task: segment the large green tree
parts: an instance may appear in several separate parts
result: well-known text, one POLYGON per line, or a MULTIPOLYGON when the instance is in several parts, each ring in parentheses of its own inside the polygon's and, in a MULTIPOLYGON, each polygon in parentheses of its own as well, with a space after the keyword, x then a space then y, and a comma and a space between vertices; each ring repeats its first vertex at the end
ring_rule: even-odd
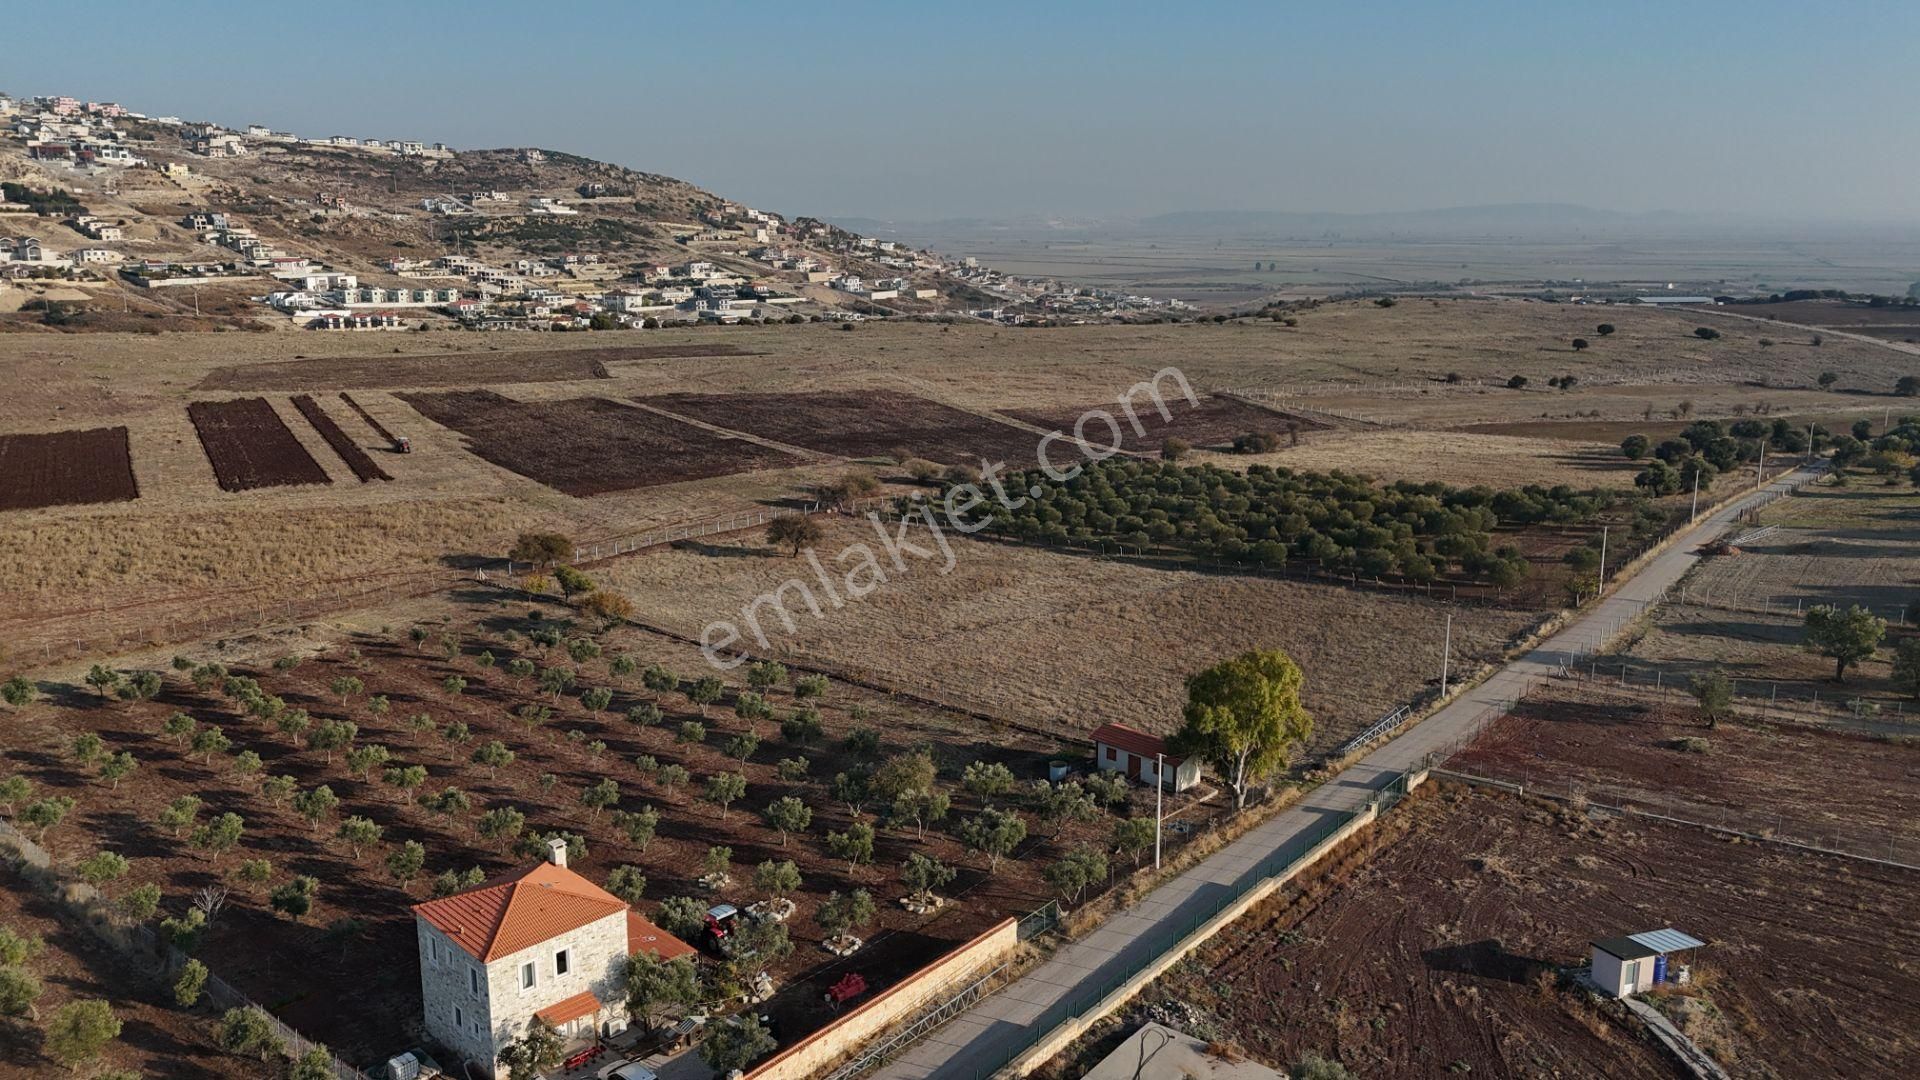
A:
POLYGON ((1312 734, 1312 719, 1299 701, 1303 678, 1300 668, 1283 650, 1250 650, 1191 676, 1187 682, 1189 700, 1184 713, 1184 726, 1173 739, 1172 750, 1199 757, 1212 766, 1234 794, 1236 808, 1244 807, 1250 784, 1288 763, 1293 748, 1312 734))
POLYGON ((1886 622, 1858 605, 1842 610, 1836 606, 1822 605, 1807 610, 1804 619, 1805 647, 1836 661, 1835 682, 1843 682, 1847 669, 1873 656, 1886 632, 1886 622))

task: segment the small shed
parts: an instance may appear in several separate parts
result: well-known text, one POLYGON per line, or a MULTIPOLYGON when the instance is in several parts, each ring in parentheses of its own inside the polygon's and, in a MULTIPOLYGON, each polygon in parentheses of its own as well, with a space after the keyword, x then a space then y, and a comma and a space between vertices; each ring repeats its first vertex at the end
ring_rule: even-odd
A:
POLYGON ((1168 752, 1164 739, 1119 723, 1107 723, 1092 733, 1097 768, 1104 771, 1117 771, 1132 779, 1148 784, 1160 782, 1159 764, 1163 761, 1166 769, 1165 782, 1170 790, 1177 792, 1188 790, 1199 782, 1201 771, 1199 760, 1168 752))
MULTIPOLYGON (((1591 981, 1611 997, 1622 998, 1643 992, 1670 979, 1669 956, 1705 946, 1705 942, 1674 929, 1669 928, 1592 941, 1591 981)), ((1685 982, 1684 977, 1672 981, 1685 982)))

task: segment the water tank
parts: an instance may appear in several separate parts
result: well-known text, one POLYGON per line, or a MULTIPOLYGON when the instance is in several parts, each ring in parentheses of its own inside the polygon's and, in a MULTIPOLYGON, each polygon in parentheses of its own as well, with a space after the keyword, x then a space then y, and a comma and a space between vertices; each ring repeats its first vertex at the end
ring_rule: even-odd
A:
POLYGON ((386 1067, 389 1080, 416 1080, 420 1074, 420 1063, 413 1053, 404 1053, 389 1059, 386 1067))
POLYGON ((1048 763, 1048 778, 1050 782, 1055 783, 1063 782, 1069 774, 1071 766, 1069 762, 1055 759, 1048 763))
POLYGON ((1654 959, 1653 980, 1656 985, 1665 983, 1667 979, 1668 957, 1664 954, 1657 954, 1654 959))

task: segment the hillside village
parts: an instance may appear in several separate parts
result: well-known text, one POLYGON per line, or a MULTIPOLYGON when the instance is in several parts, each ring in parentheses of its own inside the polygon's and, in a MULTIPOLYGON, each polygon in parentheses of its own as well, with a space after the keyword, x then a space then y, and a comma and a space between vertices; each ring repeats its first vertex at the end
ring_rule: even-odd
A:
POLYGON ((460 328, 479 330, 640 329, 670 324, 841 321, 911 317, 963 318, 1016 325, 1164 317, 1185 304, 1006 275, 976 262, 856 234, 818 220, 783 216, 720 198, 677 181, 542 150, 456 151, 441 143, 334 135, 310 138, 256 124, 238 130, 64 96, 15 99, 0 94, 0 175, 8 182, 0 209, 1 311, 39 312, 40 322, 84 329, 93 306, 149 317, 218 315, 248 328, 336 331, 460 328))

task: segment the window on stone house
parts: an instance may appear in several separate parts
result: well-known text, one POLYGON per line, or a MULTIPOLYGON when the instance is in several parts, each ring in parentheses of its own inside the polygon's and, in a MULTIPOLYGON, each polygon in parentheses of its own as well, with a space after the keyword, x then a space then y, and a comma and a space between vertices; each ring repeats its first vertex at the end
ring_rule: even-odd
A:
POLYGON ((564 976, 570 971, 570 949, 561 949, 555 953, 555 970, 556 976, 564 976))
POLYGON ((521 966, 520 979, 521 990, 533 989, 537 982, 536 966, 534 962, 528 961, 521 966))

